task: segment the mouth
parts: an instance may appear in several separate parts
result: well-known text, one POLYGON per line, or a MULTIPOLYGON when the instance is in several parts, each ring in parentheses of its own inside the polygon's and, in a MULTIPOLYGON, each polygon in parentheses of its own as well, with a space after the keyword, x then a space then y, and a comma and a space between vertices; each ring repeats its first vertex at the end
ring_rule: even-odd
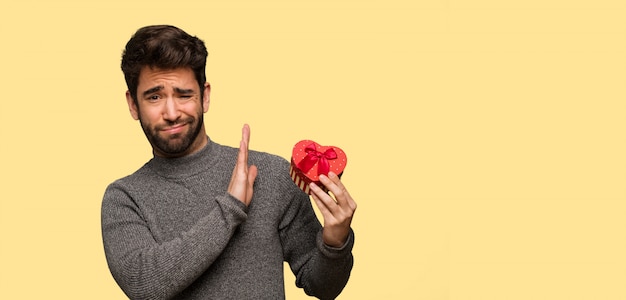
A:
POLYGON ((181 124, 176 124, 172 126, 162 127, 164 128, 160 129, 162 132, 173 135, 174 134, 176 134, 182 132, 187 124, 188 123, 179 123, 181 124))

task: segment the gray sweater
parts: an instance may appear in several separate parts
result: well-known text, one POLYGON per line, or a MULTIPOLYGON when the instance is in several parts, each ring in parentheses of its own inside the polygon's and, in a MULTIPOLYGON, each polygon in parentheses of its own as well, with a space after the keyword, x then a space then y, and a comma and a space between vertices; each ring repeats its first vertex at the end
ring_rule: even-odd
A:
POLYGON ((296 284, 308 294, 323 299, 334 299, 347 283, 353 263, 351 251, 354 241, 354 233, 350 233, 348 240, 342 248, 331 248, 322 243, 321 226, 314 213, 308 195, 299 190, 289 177, 289 163, 283 158, 265 153, 249 151, 249 163, 257 166, 259 171, 254 186, 252 203, 247 207, 226 192, 237 155, 237 149, 220 145, 209 140, 208 145, 198 152, 182 158, 168 159, 155 157, 134 173, 111 184, 106 190, 102 205, 102 230, 105 253, 111 274, 130 299, 284 299, 283 261, 287 261, 296 278, 296 284))

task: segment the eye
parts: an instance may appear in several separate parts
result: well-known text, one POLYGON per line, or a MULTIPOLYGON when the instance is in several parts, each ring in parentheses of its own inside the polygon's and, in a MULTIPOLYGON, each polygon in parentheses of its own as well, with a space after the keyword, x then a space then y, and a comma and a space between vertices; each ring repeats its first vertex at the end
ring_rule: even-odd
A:
POLYGON ((160 99, 160 96, 158 95, 150 95, 152 96, 148 96, 147 99, 149 101, 154 102, 160 99))

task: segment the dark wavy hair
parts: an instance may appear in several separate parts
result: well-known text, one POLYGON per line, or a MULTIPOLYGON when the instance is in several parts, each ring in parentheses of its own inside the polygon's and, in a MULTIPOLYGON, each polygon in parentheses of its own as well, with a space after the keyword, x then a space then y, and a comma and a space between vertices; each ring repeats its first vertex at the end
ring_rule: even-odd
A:
POLYGON ((139 80, 140 71, 145 66, 167 70, 179 68, 192 68, 201 92, 206 81, 205 69, 208 53, 205 45, 203 41, 196 37, 188 34, 184 31, 174 26, 168 25, 154 25, 140 28, 131 38, 126 45, 122 57, 121 68, 124 74, 126 83, 133 100, 137 103, 137 91, 139 80))

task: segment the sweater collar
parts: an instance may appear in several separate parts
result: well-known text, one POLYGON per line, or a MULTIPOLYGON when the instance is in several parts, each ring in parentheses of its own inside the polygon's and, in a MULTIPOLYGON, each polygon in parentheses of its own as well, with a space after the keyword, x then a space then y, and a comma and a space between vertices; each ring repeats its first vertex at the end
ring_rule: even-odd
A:
POLYGON ((175 158, 166 158, 155 156, 150 160, 148 164, 155 172, 161 176, 169 178, 180 178, 190 176, 201 172, 209 168, 217 161, 215 153, 216 144, 212 142, 210 138, 207 137, 208 142, 202 149, 192 154, 186 156, 175 158))

